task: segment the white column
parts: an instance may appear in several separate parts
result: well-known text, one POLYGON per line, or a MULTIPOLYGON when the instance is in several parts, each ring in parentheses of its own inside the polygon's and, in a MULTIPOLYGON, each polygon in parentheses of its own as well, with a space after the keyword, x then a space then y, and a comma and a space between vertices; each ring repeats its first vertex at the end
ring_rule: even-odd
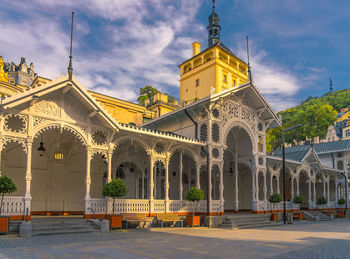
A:
POLYGON ((91 160, 92 152, 88 147, 87 152, 86 169, 86 190, 85 199, 90 199, 90 195, 91 177, 91 171, 90 173, 91 165, 91 160))
POLYGON ((154 199, 157 199, 157 175, 159 168, 157 165, 157 162, 156 165, 153 167, 155 168, 154 171, 154 199))
POLYGON ((143 168, 141 173, 142 177, 141 175, 142 178, 141 181, 142 185, 141 190, 142 188, 142 193, 141 198, 144 199, 145 199, 145 190, 144 185, 145 171, 143 168))
POLYGON ((183 180, 182 182, 183 166, 183 154, 181 151, 179 154, 179 200, 183 200, 183 186, 182 184, 183 180))
POLYGON ((308 182, 308 200, 309 208, 311 208, 312 201, 311 196, 311 180, 309 177, 308 182))
POLYGON ((291 176, 291 202, 293 200, 294 196, 294 178, 295 177, 291 176))
POLYGON ((154 184, 153 177, 154 161, 152 157, 150 159, 149 176, 149 199, 152 200, 154 199, 154 192, 153 194, 154 184))
POLYGON ((196 188, 200 189, 200 165, 197 161, 196 166, 196 188))
MULTIPOLYGON (((209 204, 209 213, 213 212, 212 211, 212 187, 213 189, 212 182, 212 164, 209 160, 209 168, 207 168, 208 184, 209 185, 207 197, 209 204)), ((209 150, 210 157, 209 155, 210 158, 211 156, 211 151, 209 150)))
POLYGON ((32 142, 28 141, 27 144, 27 154, 26 169, 26 173, 25 178, 26 184, 25 201, 25 212, 26 214, 28 209, 28 213, 30 216, 31 206, 31 198, 32 200, 31 193, 31 183, 32 177, 31 170, 32 152, 32 142))
POLYGON ((264 200, 266 203, 267 199, 267 181, 266 180, 267 174, 265 171, 264 176, 264 190, 263 188, 264 194, 264 200))
POLYGON ((112 153, 109 153, 107 154, 108 158, 108 167, 107 178, 107 182, 111 182, 112 178, 111 173, 112 175, 111 171, 112 173, 112 153))
POLYGON ((330 190, 329 185, 330 179, 328 176, 327 187, 327 199, 329 205, 330 203, 330 190))
POLYGON ((300 194, 299 179, 299 174, 296 178, 296 195, 299 196, 300 194))
POLYGON ((322 178, 323 182, 323 197, 326 198, 326 182, 324 177, 322 178))
POLYGON ((270 173, 270 196, 274 195, 273 194, 273 176, 271 172, 270 173))
POLYGON ((235 145, 234 162, 234 169, 235 185, 234 202, 234 210, 238 212, 239 208, 239 199, 238 176, 238 150, 237 137, 235 137, 235 145))
POLYGON ((337 177, 334 182, 335 186, 334 185, 335 193, 335 201, 337 204, 337 202, 339 198, 338 197, 337 182, 337 177))
POLYGON ((220 170, 219 174, 220 172, 219 179, 220 177, 219 181, 220 181, 219 185, 219 189, 220 195, 219 193, 221 205, 222 207, 224 200, 224 188, 223 171, 224 164, 223 161, 220 165, 220 170))
POLYGON ((317 179, 314 179, 313 184, 313 190, 314 200, 314 204, 316 204, 316 187, 315 180, 317 179))
POLYGON ((165 200, 168 201, 169 199, 169 163, 168 158, 165 162, 165 200))

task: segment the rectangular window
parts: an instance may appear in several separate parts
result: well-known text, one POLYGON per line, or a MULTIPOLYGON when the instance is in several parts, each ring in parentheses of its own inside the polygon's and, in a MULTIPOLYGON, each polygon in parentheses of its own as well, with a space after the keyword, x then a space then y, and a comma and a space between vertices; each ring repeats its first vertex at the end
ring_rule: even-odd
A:
POLYGON ((199 87, 199 79, 196 79, 196 87, 199 87))
POLYGON ((346 130, 345 135, 347 136, 345 137, 350 137, 350 130, 346 130))
POLYGON ((227 75, 224 75, 223 78, 223 82, 227 82, 227 75))

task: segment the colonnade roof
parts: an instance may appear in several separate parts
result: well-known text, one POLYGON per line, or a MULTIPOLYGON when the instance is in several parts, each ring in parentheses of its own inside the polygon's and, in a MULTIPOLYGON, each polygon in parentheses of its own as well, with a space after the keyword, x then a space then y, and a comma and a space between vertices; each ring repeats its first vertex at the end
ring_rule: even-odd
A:
POLYGON ((56 80, 43 85, 39 87, 33 88, 4 99, 0 107, 6 111, 4 112, 9 112, 13 109, 22 104, 36 102, 45 95, 61 89, 62 93, 67 93, 73 89, 73 91, 78 100, 85 104, 86 109, 89 109, 94 116, 97 116, 106 127, 117 131, 121 130, 142 135, 148 135, 165 139, 170 139, 172 140, 190 144, 205 145, 205 143, 199 140, 167 132, 129 125, 118 122, 93 98, 85 88, 81 86, 73 75, 73 79, 69 79, 67 74, 56 80))
POLYGON ((234 94, 239 92, 244 94, 244 98, 246 98, 253 109, 261 112, 261 117, 265 120, 271 120, 270 127, 275 127, 281 125, 281 121, 271 107, 267 101, 262 95, 258 89, 252 83, 248 82, 237 87, 233 87, 224 91, 218 93, 212 94, 195 102, 189 104, 185 106, 142 124, 143 126, 151 128, 156 128, 160 124, 166 123, 168 119, 173 120, 175 117, 178 121, 183 117, 188 117, 184 114, 188 111, 195 113, 200 111, 202 106, 209 107, 211 103, 216 102, 223 98, 229 97, 234 94))

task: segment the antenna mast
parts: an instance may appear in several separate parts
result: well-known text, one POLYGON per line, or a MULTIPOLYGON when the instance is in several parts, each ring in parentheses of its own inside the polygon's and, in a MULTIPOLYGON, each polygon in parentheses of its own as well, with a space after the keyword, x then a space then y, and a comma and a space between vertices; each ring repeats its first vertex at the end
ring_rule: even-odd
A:
POLYGON ((73 28, 74 16, 74 12, 72 12, 71 27, 70 44, 70 50, 69 61, 68 72, 69 80, 72 80, 73 71, 72 62, 72 48, 73 32, 73 28))
POLYGON ((249 45, 248 34, 246 37, 247 56, 248 64, 248 75, 249 81, 251 84, 252 80, 250 65, 250 60, 249 49, 249 45))

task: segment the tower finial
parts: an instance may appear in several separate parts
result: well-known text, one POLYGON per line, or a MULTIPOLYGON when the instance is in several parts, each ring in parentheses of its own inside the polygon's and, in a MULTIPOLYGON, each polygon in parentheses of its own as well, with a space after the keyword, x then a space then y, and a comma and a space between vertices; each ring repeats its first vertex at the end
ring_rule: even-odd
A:
POLYGON ((215 8, 215 0, 213 0, 213 11, 215 8))
POLYGON ((74 16, 74 12, 72 11, 71 27, 70 44, 70 50, 69 61, 68 72, 69 80, 72 80, 73 71, 72 62, 72 49, 73 33, 73 28, 74 16))
POLYGON ((249 82, 252 83, 252 79, 250 65, 250 61, 249 48, 249 44, 248 35, 246 36, 247 52, 248 68, 248 74, 249 82))

